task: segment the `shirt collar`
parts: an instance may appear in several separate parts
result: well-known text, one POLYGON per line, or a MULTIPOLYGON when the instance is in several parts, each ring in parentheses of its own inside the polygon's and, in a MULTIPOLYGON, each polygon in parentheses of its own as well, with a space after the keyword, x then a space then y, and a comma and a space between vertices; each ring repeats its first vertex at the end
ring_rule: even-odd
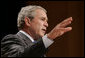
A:
POLYGON ((34 39, 28 34, 22 30, 18 31, 24 34, 33 42, 34 42, 34 39))

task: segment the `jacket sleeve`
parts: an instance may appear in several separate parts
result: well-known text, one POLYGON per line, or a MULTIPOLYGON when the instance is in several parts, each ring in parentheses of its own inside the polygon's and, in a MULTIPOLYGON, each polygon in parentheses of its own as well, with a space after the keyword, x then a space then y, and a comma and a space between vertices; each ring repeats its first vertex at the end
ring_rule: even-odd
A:
POLYGON ((46 49, 43 43, 42 39, 40 39, 35 43, 30 43, 29 46, 25 47, 22 42, 17 39, 18 38, 13 37, 13 35, 8 36, 4 37, 1 41, 1 57, 40 57, 44 55, 46 51, 46 49))

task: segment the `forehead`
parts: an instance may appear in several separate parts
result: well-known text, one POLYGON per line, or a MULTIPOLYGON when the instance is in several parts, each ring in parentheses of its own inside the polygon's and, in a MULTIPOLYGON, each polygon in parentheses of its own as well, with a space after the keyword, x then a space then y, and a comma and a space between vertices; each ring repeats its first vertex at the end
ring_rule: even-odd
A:
POLYGON ((48 21, 47 15, 45 11, 41 9, 38 9, 34 12, 36 12, 36 16, 42 18, 47 19, 48 21))

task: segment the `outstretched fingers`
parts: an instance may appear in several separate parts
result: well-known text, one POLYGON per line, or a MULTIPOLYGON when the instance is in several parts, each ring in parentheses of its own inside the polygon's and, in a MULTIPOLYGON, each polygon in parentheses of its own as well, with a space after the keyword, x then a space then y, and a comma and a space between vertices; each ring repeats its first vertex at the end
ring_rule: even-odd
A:
POLYGON ((65 27, 63 31, 66 32, 73 30, 72 29, 72 27, 66 27, 66 29, 65 27))
POLYGON ((65 27, 70 24, 71 24, 72 20, 73 20, 72 17, 70 17, 66 19, 60 23, 60 27, 65 27))
POLYGON ((67 32, 72 30, 72 27, 68 27, 64 28, 59 28, 59 30, 57 30, 57 32, 58 36, 62 35, 67 32))

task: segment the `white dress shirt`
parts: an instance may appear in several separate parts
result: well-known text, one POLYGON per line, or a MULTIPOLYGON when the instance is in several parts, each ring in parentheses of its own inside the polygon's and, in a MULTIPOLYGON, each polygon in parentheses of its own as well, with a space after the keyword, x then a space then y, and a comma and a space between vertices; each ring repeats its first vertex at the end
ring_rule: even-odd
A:
MULTIPOLYGON (((46 37, 48 36, 46 35, 42 37, 43 41, 44 44, 47 49, 54 41, 46 37)), ((34 42, 34 39, 28 34, 22 30, 18 31, 24 34, 33 42, 34 42)))

